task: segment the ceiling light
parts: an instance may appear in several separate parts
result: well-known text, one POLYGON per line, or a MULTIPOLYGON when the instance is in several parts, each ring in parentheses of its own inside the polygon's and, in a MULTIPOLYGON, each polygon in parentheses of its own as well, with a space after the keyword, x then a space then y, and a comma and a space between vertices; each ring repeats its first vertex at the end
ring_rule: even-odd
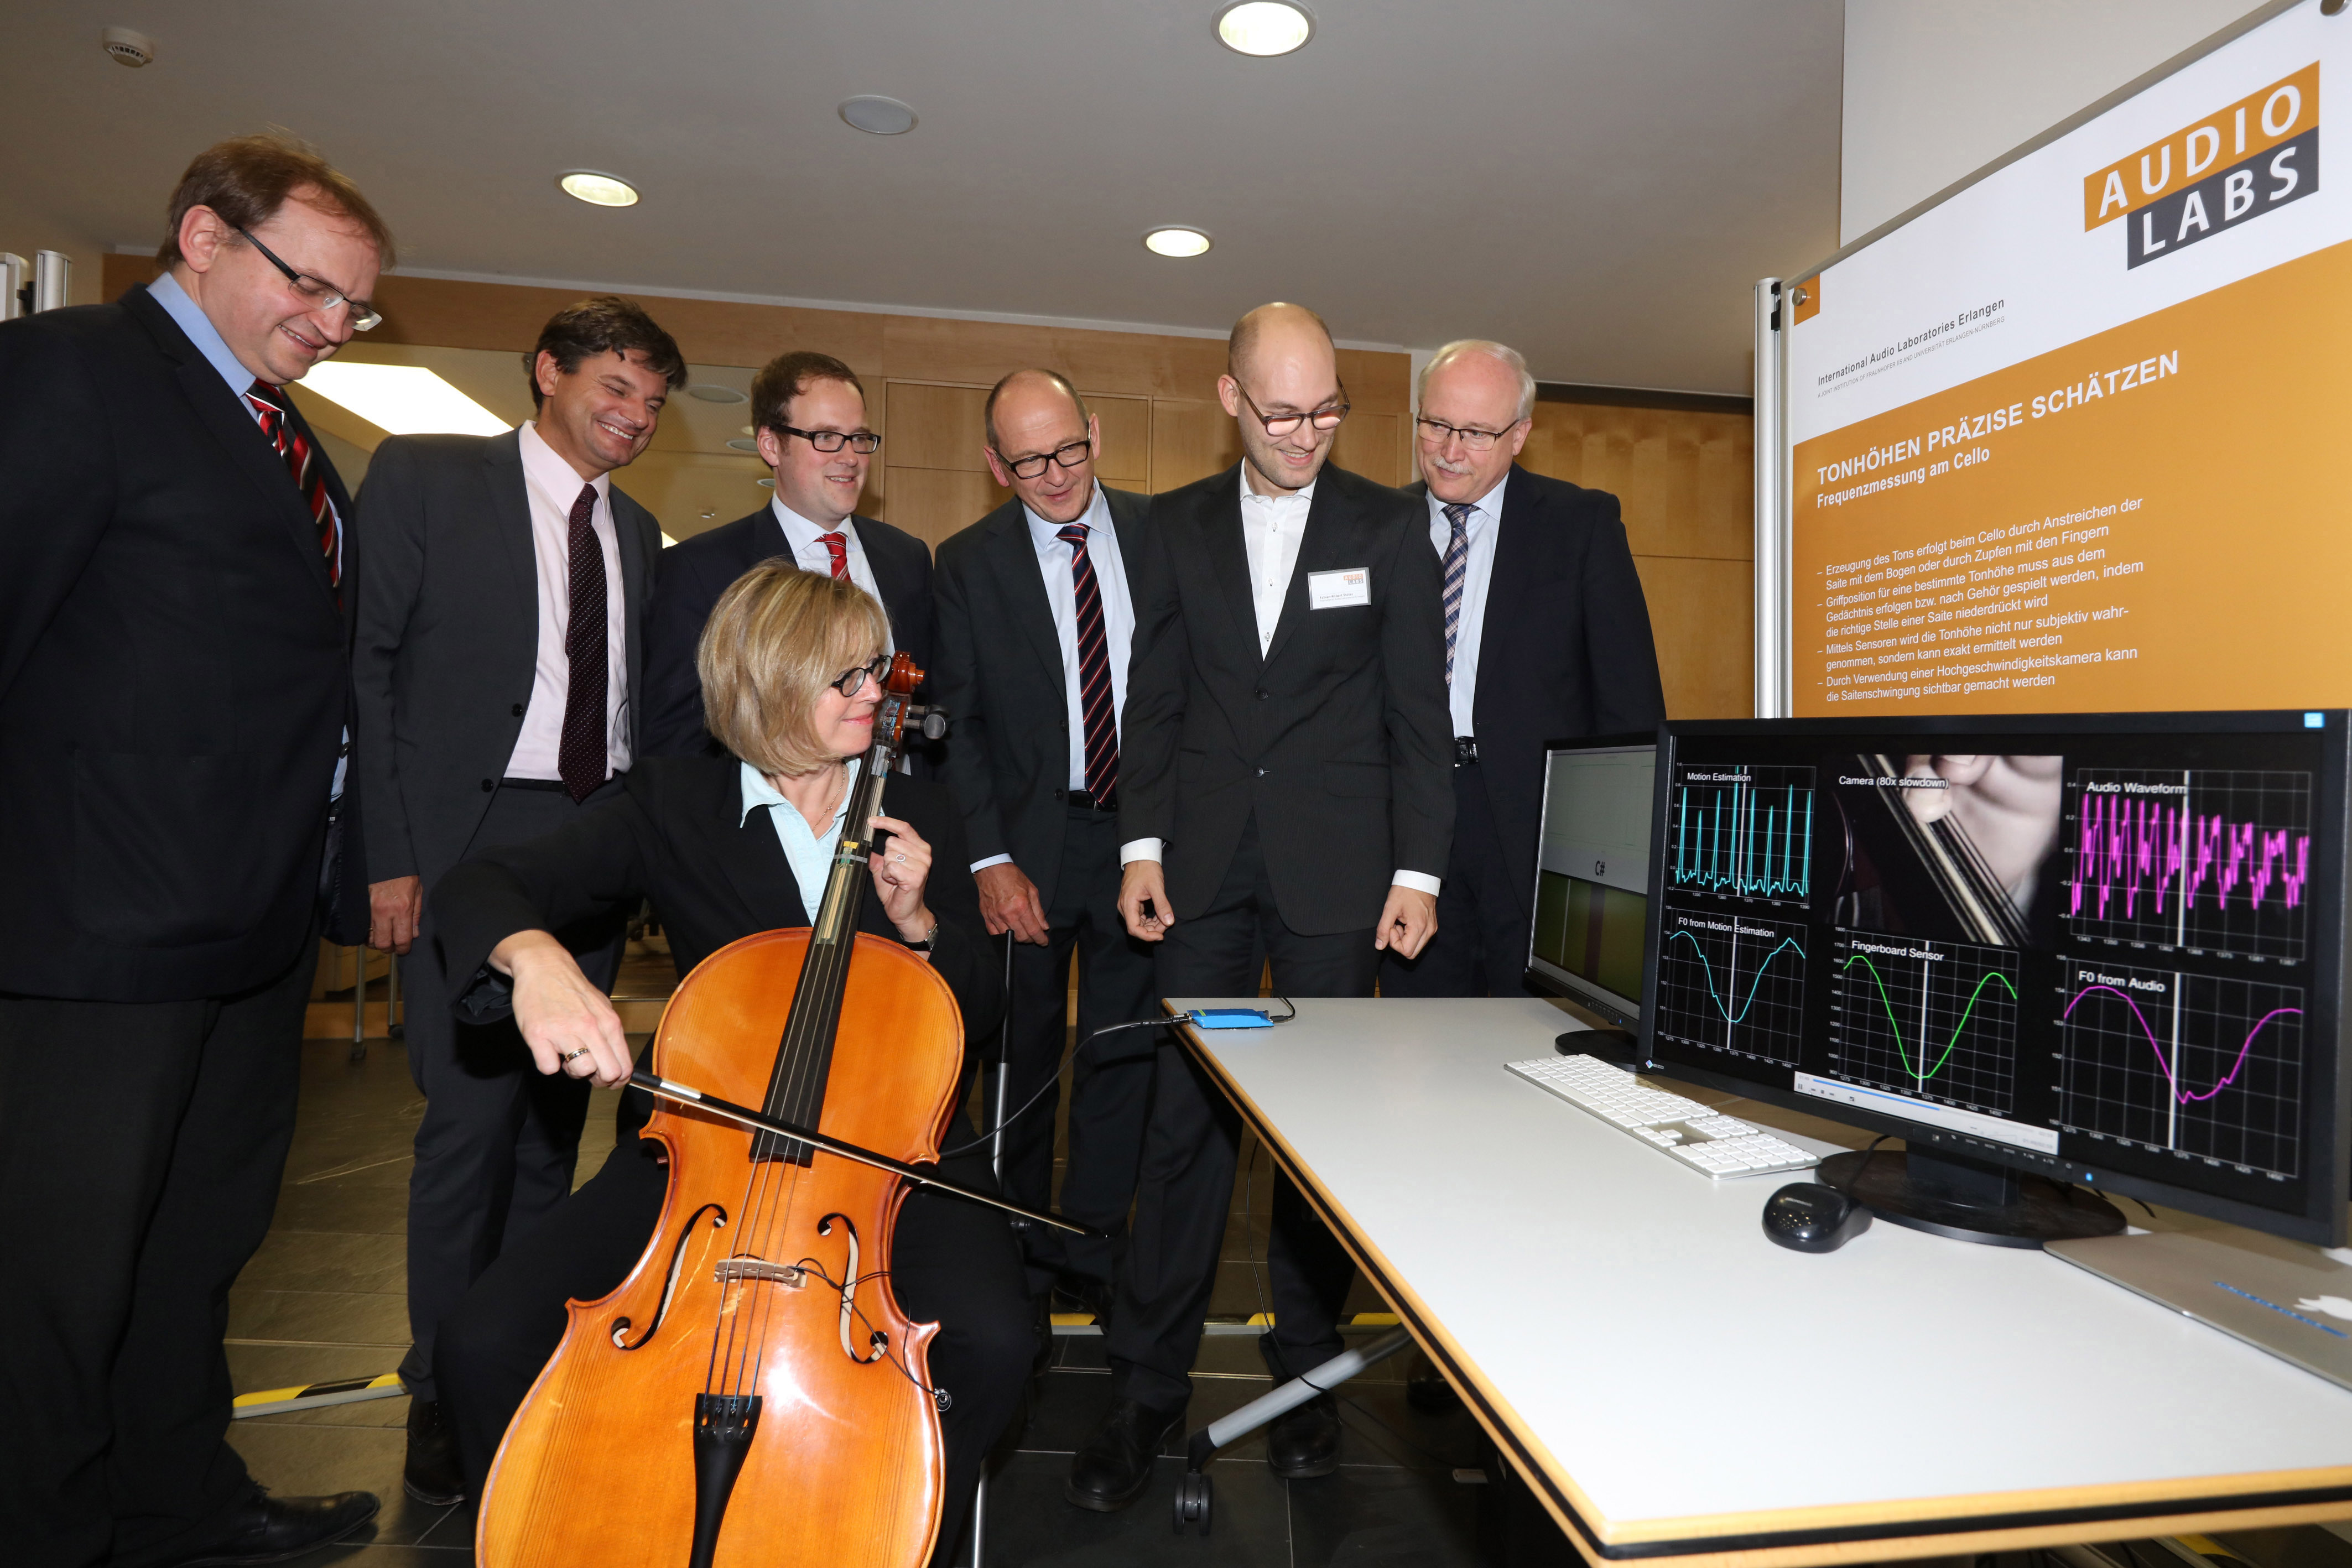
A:
POLYGON ((1185 226, 1164 226, 1149 231, 1142 239, 1147 248, 1159 255, 1174 257, 1188 257, 1203 254, 1211 248, 1212 239, 1203 231, 1185 226))
POLYGON ((430 370, 417 367, 331 361, 315 365, 299 384, 394 435, 434 434, 489 435, 506 433, 511 426, 430 370))
POLYGON ((913 129, 918 124, 918 117, 910 106, 895 99, 873 95, 860 95, 845 99, 838 105, 837 111, 841 119, 852 127, 876 135, 891 136, 901 134, 913 129))
POLYGON ((1218 39, 1234 51, 1256 57, 1286 55, 1303 47, 1312 37, 1315 25, 1311 14, 1302 6, 1281 0, 1241 0, 1219 12, 1214 22, 1218 39))
POLYGON ((775 479, 772 476, 760 478, 756 482, 761 487, 775 488, 775 479))
POLYGON ((742 452, 756 453, 758 449, 758 444, 755 438, 730 438, 725 444, 730 449, 742 452))
POLYGON ((748 401, 747 393, 720 383, 692 383, 686 389, 688 395, 704 402, 723 404, 741 403, 748 401))
POLYGON ((611 175, 590 171, 574 171, 562 173, 557 182, 561 189, 572 197, 591 204, 608 207, 625 207, 636 204, 640 198, 637 190, 626 182, 611 175))

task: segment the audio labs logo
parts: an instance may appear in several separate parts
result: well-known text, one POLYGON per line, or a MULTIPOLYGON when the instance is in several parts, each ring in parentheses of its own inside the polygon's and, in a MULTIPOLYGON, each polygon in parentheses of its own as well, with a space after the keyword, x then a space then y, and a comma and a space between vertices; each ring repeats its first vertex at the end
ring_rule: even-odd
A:
POLYGON ((2317 61, 2084 178, 2085 232, 2121 219, 2126 223, 2127 268, 2137 268, 2319 190, 2318 102, 2319 66, 2317 61))

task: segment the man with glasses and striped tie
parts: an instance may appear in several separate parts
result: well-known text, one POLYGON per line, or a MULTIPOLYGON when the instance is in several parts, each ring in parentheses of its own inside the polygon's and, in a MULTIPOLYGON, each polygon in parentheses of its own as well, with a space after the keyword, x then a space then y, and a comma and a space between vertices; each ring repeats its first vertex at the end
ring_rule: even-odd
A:
POLYGON ((377 1512, 374 1496, 271 1497, 226 1439, 232 1386, 222 1344, 228 1290, 268 1229, 293 1130, 303 1020, 324 896, 337 886, 330 802, 345 795, 348 659, 357 573, 349 497, 286 389, 377 319, 367 300, 392 250, 388 229, 353 184, 305 145, 257 135, 218 143, 191 162, 171 200, 159 277, 110 304, 56 309, 0 328, 0 1227, 9 1331, 0 1341, 0 1542, 22 1566, 271 1563, 350 1533, 377 1512))

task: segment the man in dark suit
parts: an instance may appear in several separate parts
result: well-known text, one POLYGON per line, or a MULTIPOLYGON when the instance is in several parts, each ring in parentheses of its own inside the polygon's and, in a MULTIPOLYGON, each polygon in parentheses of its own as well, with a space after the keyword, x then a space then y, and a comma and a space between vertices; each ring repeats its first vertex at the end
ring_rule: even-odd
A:
POLYGON ((702 629, 720 593, 752 565, 780 556, 811 570, 855 581, 882 603, 891 622, 892 651, 906 651, 926 670, 930 663, 931 557, 922 539, 855 511, 881 437, 870 428, 861 382, 848 365, 829 355, 803 350, 781 355, 763 367, 752 382, 751 409, 759 453, 774 476, 773 500, 751 515, 685 540, 667 550, 647 651, 646 755, 700 755, 713 749, 704 721, 696 655, 702 629))
MULTIPOLYGON (((1106 1024, 1152 1016, 1152 951, 1130 936, 1118 914, 1119 720, 1128 684, 1137 559, 1143 548, 1150 500, 1097 483, 1098 424, 1069 382, 1049 370, 1017 371, 996 384, 984 408, 985 461, 1013 498, 939 547, 931 694, 953 718, 943 773, 961 802, 987 930, 1014 936, 1007 1085, 1011 1108, 1034 1103, 1006 1132, 1003 1181, 1008 1197, 1040 1209, 1050 1202, 1057 1079, 1067 1026, 1066 980, 1077 952, 1079 1038, 1106 1024)), ((1060 1212, 1100 1231, 1122 1232, 1132 1197, 1151 1076, 1150 1055, 1129 1051, 1106 1061, 1091 1052, 1076 1064, 1060 1212)), ((1025 1231, 1032 1297, 1047 1298, 1058 1281, 1097 1310, 1106 1306, 1117 1262, 1112 1238, 1074 1239, 1033 1227, 1025 1231)))
MULTIPOLYGON (((407 1230, 407 1285, 413 1343, 400 1371, 411 1396, 404 1488, 428 1505, 461 1501, 465 1485, 432 1380, 436 1326, 509 1240, 570 1193, 588 1098, 583 1082, 541 1077, 510 1024, 467 1028, 437 1001, 448 988, 425 896, 446 871, 478 852, 543 837, 590 802, 611 796, 639 749, 643 629, 662 545, 657 522, 609 479, 649 444, 666 399, 686 378, 677 343, 633 302, 607 296, 575 303, 551 319, 525 362, 538 416, 502 436, 393 436, 376 450, 362 495, 364 577, 355 659, 375 946, 403 955, 413 1008, 405 1037, 411 1075, 427 1104, 415 1136, 407 1230)), ((588 974, 609 990, 622 952, 623 926, 608 921, 564 933, 588 974)))
MULTIPOLYGON (((1121 911, 1135 936, 1157 943, 1160 995, 1251 995, 1269 961, 1276 992, 1318 997, 1370 995, 1381 950, 1418 953, 1432 930, 1453 818, 1437 566, 1421 538, 1421 510, 1402 495, 1326 464, 1347 404, 1328 329, 1310 310, 1281 303, 1255 309, 1235 325, 1219 394, 1240 432, 1245 458, 1235 468, 1154 498, 1123 739, 1121 911)), ((1172 1046, 1158 1053, 1134 1233, 1105 1341, 1112 1372, 1111 1407, 1075 1457, 1065 1496, 1097 1511, 1125 1507, 1147 1488, 1159 1444, 1181 1418, 1234 1178, 1237 1115, 1185 1051, 1172 1046)), ((1302 1374, 1340 1352, 1336 1322, 1353 1270, 1347 1257, 1286 1178, 1276 1177, 1267 1261, 1276 1325, 1260 1345, 1277 1377, 1302 1374)), ((1286 1479, 1328 1474, 1337 1465, 1337 1414, 1327 1395, 1276 1423, 1268 1435, 1268 1463, 1286 1479)))
POLYGON ((304 146, 257 136, 215 145, 190 164, 172 199, 160 278, 108 306, 60 309, 0 328, 0 1541, 22 1568, 274 1561, 351 1532, 377 1511, 373 1496, 268 1497, 226 1439, 232 1390, 223 1347, 228 1289, 268 1230, 292 1132, 303 1022, 348 707, 349 500, 284 388, 376 319, 366 299, 391 249, 386 227, 352 183, 304 146))
POLYGON ((1381 976, 1382 995, 1435 997, 1517 995, 1527 958, 1547 741, 1652 730, 1664 717, 1662 689, 1645 602, 1614 496, 1528 473, 1513 463, 1529 432, 1536 384, 1520 355, 1502 344, 1468 340, 1443 347, 1422 371, 1416 434, 1423 482, 1407 491, 1423 501, 1428 538, 1440 565, 1446 619, 1448 687, 1454 754, 1455 831, 1438 912, 1440 933, 1416 959, 1390 953, 1381 976))

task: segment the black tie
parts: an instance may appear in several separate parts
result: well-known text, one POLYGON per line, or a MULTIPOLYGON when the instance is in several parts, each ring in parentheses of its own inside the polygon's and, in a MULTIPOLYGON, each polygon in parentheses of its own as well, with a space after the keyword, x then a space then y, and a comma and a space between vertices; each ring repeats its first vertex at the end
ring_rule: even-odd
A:
POLYGON ((566 647, 569 663, 568 685, 559 755, 559 772, 570 797, 577 803, 604 783, 607 776, 608 601, 603 553, 591 522, 597 497, 593 485, 586 485, 570 512, 568 538, 569 603, 566 647))

